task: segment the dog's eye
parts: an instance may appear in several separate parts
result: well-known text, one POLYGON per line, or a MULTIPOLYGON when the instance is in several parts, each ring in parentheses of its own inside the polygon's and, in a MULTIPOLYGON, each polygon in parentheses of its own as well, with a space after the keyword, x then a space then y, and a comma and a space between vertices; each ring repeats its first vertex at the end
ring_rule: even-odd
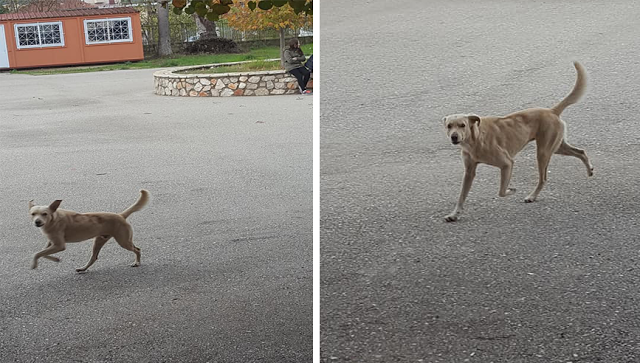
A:
POLYGON ((47 216, 47 213, 42 213, 43 216, 47 216))
POLYGON ((465 124, 461 124, 460 127, 463 128, 465 127, 465 124))
POLYGON ((31 213, 32 216, 35 216, 37 214, 35 213, 31 213))
POLYGON ((446 126, 448 127, 446 128, 451 129, 452 127, 452 125, 450 124, 446 126))

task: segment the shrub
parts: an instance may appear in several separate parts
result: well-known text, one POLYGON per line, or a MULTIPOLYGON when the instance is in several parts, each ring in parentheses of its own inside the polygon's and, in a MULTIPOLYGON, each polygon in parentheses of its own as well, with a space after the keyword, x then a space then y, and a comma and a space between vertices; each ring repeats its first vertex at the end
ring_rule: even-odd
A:
POLYGON ((203 38, 191 43, 187 46, 185 50, 187 54, 208 53, 239 53, 241 52, 236 42, 231 39, 225 38, 203 38))

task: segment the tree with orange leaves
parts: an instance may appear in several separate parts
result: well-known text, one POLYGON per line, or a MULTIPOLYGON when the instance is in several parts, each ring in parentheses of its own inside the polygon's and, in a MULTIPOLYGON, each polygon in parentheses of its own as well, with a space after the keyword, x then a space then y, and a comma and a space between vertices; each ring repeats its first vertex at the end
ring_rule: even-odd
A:
POLYGON ((233 8, 237 6, 250 8, 251 12, 257 8, 261 10, 267 11, 273 8, 289 7, 297 14, 304 13, 308 15, 313 15, 313 0, 252 0, 246 1, 224 0, 160 0, 159 2, 165 9, 169 1, 173 6, 173 11, 177 14, 184 12, 190 15, 196 12, 199 16, 204 17, 211 21, 217 21, 219 17, 229 12, 233 8))
POLYGON ((313 25, 313 17, 301 12, 297 13, 292 7, 286 6, 278 7, 274 6, 267 9, 262 9, 265 11, 255 11, 242 0, 233 0, 233 8, 227 13, 222 16, 228 23, 232 27, 244 31, 255 30, 274 29, 279 30, 280 36, 280 52, 281 64, 283 64, 283 53, 285 46, 284 29, 298 29, 304 27, 309 27, 313 25))
POLYGON ((172 53, 170 49, 168 16, 169 4, 172 4, 172 11, 178 15, 183 12, 189 15, 196 14, 201 17, 213 22, 218 20, 222 15, 228 13, 237 6, 251 10, 259 9, 258 13, 262 11, 268 11, 272 9, 287 8, 292 9, 295 14, 305 14, 311 17, 313 14, 313 0, 252 0, 246 1, 224 0, 159 0, 158 3, 159 55, 168 55, 172 53))

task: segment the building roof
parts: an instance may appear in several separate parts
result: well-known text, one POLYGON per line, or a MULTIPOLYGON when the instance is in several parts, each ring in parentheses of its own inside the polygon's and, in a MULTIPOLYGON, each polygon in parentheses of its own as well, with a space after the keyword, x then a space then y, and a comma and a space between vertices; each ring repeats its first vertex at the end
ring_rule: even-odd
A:
POLYGON ((54 18, 77 17, 103 15, 130 14, 139 12, 138 10, 132 7, 115 7, 113 8, 96 8, 74 9, 57 10, 42 12, 13 13, 5 14, 0 14, 0 21, 17 20, 26 20, 39 19, 54 18))
POLYGON ((38 1, 34 1, 27 4, 23 5, 18 8, 17 12, 22 13, 28 13, 48 11, 63 10, 77 9, 92 8, 98 8, 98 6, 91 4, 86 3, 81 0, 40 0, 38 1))

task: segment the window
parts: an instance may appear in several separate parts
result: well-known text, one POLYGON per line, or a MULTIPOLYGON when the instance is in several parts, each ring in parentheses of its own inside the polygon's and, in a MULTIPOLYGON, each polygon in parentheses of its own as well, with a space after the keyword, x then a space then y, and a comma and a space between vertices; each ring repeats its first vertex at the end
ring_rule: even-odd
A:
POLYGON ((49 23, 23 24, 15 24, 16 42, 18 49, 27 48, 47 47, 60 46, 64 46, 64 38, 62 30, 62 22, 53 22, 49 23))
POLYGON ((84 20, 85 29, 86 44, 115 43, 114 42, 132 42, 131 25, 131 18, 120 18, 118 19, 111 19, 89 20, 84 20))

